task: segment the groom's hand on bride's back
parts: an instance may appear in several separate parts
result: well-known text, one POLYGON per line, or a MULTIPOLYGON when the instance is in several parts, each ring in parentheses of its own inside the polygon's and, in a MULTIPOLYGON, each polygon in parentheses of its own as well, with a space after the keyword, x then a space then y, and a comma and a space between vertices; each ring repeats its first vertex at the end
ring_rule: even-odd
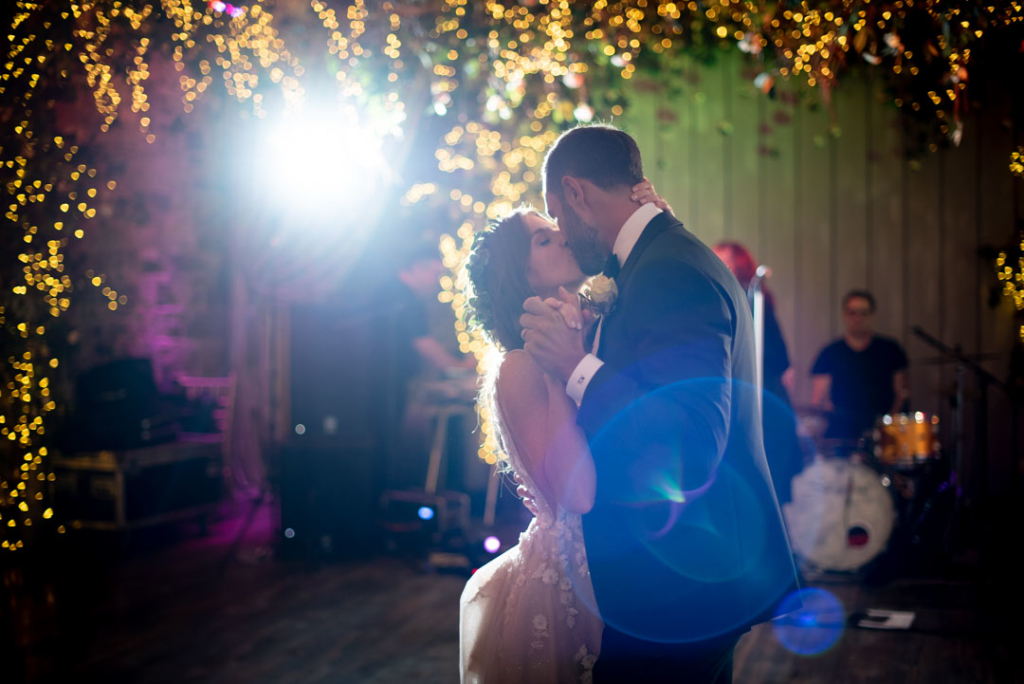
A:
MULTIPOLYGON (((524 348, 534 359, 538 366, 551 376, 565 382, 584 356, 582 326, 570 326, 559 310, 537 297, 531 297, 524 302, 524 313, 520 318, 520 323, 523 329, 524 348)), ((567 299, 563 292, 563 302, 567 299)))
POLYGON ((513 475, 514 480, 517 484, 517 494, 521 499, 523 504, 533 516, 539 516, 539 511, 530 491, 525 485, 524 481, 518 473, 513 475))

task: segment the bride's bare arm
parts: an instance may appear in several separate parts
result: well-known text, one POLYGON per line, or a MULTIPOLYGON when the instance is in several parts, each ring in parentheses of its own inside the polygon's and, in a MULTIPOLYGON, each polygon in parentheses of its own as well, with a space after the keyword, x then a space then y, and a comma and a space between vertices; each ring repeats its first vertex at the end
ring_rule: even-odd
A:
POLYGON ((593 463, 582 432, 575 423, 574 407, 562 388, 547 379, 529 355, 521 351, 513 351, 507 355, 500 368, 497 380, 497 397, 503 415, 508 438, 512 442, 531 478, 547 499, 559 501, 564 509, 584 514, 592 508, 596 480, 593 463))
POLYGON ((549 419, 548 430, 549 452, 552 456, 545 459, 544 465, 547 478, 565 509, 575 513, 585 514, 593 508, 596 486, 596 474, 594 464, 585 435, 576 422, 577 408, 566 393, 564 384, 544 375, 548 391, 549 419))

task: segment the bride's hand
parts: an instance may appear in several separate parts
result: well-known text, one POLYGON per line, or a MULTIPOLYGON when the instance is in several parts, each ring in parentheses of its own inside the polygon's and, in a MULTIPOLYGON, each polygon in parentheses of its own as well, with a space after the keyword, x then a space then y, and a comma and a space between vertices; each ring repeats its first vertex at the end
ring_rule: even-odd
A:
POLYGON ((665 199, 656 192, 652 183, 646 177, 642 182, 632 188, 632 199, 642 204, 652 203, 659 208, 670 213, 674 213, 671 207, 665 199))
POLYGON ((559 290, 559 298, 547 298, 544 303, 559 312, 568 327, 577 330, 582 330, 585 322, 583 313, 580 306, 579 297, 570 293, 562 286, 559 290))

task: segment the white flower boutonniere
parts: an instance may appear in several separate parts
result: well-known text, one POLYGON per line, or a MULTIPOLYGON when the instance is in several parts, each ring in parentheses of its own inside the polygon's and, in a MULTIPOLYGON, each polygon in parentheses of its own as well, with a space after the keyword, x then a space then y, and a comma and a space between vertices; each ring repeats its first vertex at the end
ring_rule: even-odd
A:
POLYGON ((581 295, 585 306, 597 314, 604 316, 608 315, 613 310, 618 294, 618 290, 615 280, 603 275, 598 275, 591 278, 581 295))

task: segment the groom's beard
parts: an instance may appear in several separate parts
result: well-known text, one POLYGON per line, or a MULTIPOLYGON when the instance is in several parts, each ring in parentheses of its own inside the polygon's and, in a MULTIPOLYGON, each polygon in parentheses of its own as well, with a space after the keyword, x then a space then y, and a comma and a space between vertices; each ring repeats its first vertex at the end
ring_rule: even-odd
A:
POLYGON ((583 273, 589 276, 601 273, 608 258, 608 250, 601 244, 597 227, 584 222, 570 207, 564 206, 562 220, 562 229, 566 236, 569 246, 583 273))

